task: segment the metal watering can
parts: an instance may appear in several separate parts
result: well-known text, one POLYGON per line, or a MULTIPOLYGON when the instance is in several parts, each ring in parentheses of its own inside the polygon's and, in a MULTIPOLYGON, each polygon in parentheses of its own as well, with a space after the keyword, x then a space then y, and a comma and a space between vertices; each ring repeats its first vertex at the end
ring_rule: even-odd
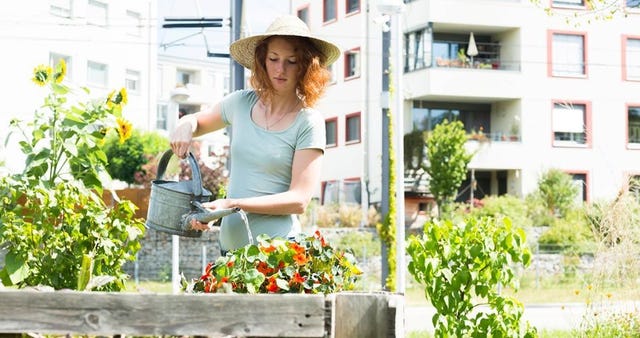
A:
POLYGON ((207 223, 239 211, 239 208, 219 209, 212 211, 207 210, 200 204, 210 201, 213 193, 202 187, 201 174, 196 160, 193 154, 189 152, 188 158, 192 173, 192 179, 183 181, 169 181, 163 180, 164 173, 174 151, 169 149, 164 153, 159 162, 157 176, 152 182, 146 223, 147 227, 161 232, 188 237, 198 237, 202 236, 202 231, 191 229, 191 220, 196 220, 203 223, 207 223))

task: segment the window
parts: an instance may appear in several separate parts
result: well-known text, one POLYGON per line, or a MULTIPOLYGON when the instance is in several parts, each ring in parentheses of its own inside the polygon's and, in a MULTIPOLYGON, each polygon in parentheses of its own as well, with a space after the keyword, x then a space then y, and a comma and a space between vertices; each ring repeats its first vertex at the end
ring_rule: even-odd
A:
POLYGON ((327 66, 326 68, 330 75, 330 78, 329 83, 331 84, 335 84, 337 81, 336 70, 335 63, 332 64, 327 66))
POLYGON ((360 178, 350 178, 348 179, 327 181, 323 183, 322 194, 322 205, 341 204, 361 204, 361 190, 362 186, 360 178))
POLYGON ((340 182, 336 180, 337 181, 328 181, 324 182, 323 186, 322 197, 323 201, 322 202, 323 205, 327 205, 339 203, 339 194, 340 182))
POLYGON ((586 104, 560 103, 554 103, 554 106, 552 114, 552 126, 554 137, 554 145, 584 145, 588 143, 587 134, 588 127, 587 108, 586 104))
POLYGON ((60 61, 60 60, 64 60, 64 61, 66 65, 66 72, 65 79, 70 80, 72 80, 72 61, 70 56, 54 53, 50 53, 49 58, 49 64, 51 67, 55 67, 60 61))
POLYGON ((552 0, 552 5, 556 7, 584 7, 585 5, 585 1, 583 0, 552 0))
POLYGON ((72 8, 73 4, 72 0, 50 0, 49 12, 53 15, 66 18, 71 18, 73 13, 72 8))
POLYGON ((308 25, 309 25, 309 6, 305 6, 305 7, 298 9, 297 14, 298 18, 300 19, 308 25))
POLYGON ((346 0, 346 14, 348 14, 355 13, 360 11, 360 0, 346 0))
POLYGON ((550 76, 583 76, 587 74, 585 46, 586 44, 586 37, 581 34, 570 34, 552 33, 551 49, 550 72, 550 76))
POLYGON ((405 34, 405 67, 404 71, 406 72, 423 68, 431 65, 431 54, 432 38, 431 29, 424 28, 420 30, 405 34))
POLYGON ((107 27, 108 23, 108 4, 92 0, 89 0, 87 7, 87 20, 88 24, 104 27, 107 27))
POLYGON ((341 203, 354 204, 360 204, 362 199, 361 198, 361 183, 360 179, 345 179, 343 182, 343 198, 341 203))
POLYGON ((575 202, 579 204, 580 204, 587 201, 587 174, 583 173, 573 173, 571 174, 573 182, 578 189, 578 193, 575 198, 575 202))
POLYGON ((631 8, 640 8, 640 0, 626 0, 626 7, 631 8))
POLYGON ((140 94, 140 72, 132 70, 127 69, 126 71, 125 80, 125 87, 129 93, 136 94, 140 94))
POLYGON ((88 61, 87 66, 87 82, 92 85, 102 87, 107 87, 108 81, 108 65, 95 62, 88 61))
POLYGON ((176 83, 186 85, 190 83, 197 84, 196 79, 196 74, 194 71, 178 69, 176 75, 176 83))
POLYGON ((126 15, 126 28, 127 34, 134 36, 141 36, 141 30, 142 26, 141 21, 141 14, 133 11, 127 10, 126 15))
POLYGON ((452 121, 458 120, 462 122, 467 133, 482 129, 484 133, 490 133, 491 117, 491 105, 487 104, 448 102, 440 102, 413 100, 412 117, 412 126, 411 131, 430 131, 434 129, 436 125, 441 123, 445 120, 452 121))
POLYGON ((356 143, 360 142, 361 138, 361 130, 360 126, 361 122, 360 113, 356 113, 350 114, 345 117, 346 135, 345 139, 345 143, 349 144, 350 143, 356 143))
POLYGON ((337 19, 337 15, 336 0, 323 0, 323 22, 325 23, 329 22, 334 21, 337 19))
POLYGON ((360 74, 360 52, 359 48, 345 52, 345 79, 358 77, 360 74))
POLYGON ((628 80, 636 81, 640 81, 640 38, 635 38, 625 37, 623 41, 623 79, 628 80))
POLYGON ((628 107, 627 111, 628 139, 628 144, 632 144, 640 147, 640 106, 636 107, 628 107))
POLYGON ((156 128, 162 130, 167 130, 168 126, 167 127, 168 113, 168 105, 166 104, 158 104, 157 106, 156 121, 156 128))
POLYGON ((337 145, 337 118, 330 118, 332 119, 327 119, 325 122, 326 134, 326 147, 336 147, 337 145))

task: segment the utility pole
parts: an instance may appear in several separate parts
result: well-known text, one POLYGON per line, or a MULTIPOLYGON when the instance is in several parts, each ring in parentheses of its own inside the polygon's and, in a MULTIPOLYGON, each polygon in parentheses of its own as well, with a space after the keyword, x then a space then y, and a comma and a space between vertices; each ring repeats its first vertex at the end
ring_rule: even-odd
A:
MULTIPOLYGON (((389 163, 390 159, 389 148, 389 114, 390 94, 389 77, 390 37, 390 31, 387 29, 383 29, 382 36, 382 95, 381 99, 382 113, 382 156, 381 185, 381 214, 382 220, 386 219, 389 213, 390 205, 388 192, 390 187, 390 168, 389 163)), ((389 273, 388 255, 386 243, 382 242, 381 247, 382 264, 381 267, 381 285, 384 290, 389 273)))

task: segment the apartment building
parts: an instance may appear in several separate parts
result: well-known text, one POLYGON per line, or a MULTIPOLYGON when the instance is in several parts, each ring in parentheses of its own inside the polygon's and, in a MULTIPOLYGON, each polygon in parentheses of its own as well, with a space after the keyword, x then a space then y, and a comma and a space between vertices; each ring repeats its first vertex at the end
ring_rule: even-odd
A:
MULTIPOLYGON (((538 6, 527 0, 406 0, 401 22, 403 41, 402 97, 404 104, 403 120, 405 137, 431 130, 444 119, 461 120, 470 136, 467 146, 476 154, 470 164, 468 178, 461 188, 459 200, 506 194, 523 196, 533 191, 541 174, 547 169, 556 168, 571 174, 580 190, 576 200, 593 201, 613 198, 620 189, 627 189, 628 177, 640 178, 640 5, 637 0, 618 0, 619 12, 608 20, 596 19, 584 0, 549 0, 538 6), (546 13, 544 6, 551 8, 552 16, 546 13)), ((334 81, 320 108, 325 114, 328 136, 322 195, 324 201, 356 202, 365 205, 380 202, 381 134, 381 83, 382 33, 386 19, 382 18, 375 1, 341 0, 294 1, 293 10, 311 26, 313 31, 336 42, 343 49, 343 56, 333 65, 334 81)), ((423 201, 410 207, 409 199, 420 194, 420 184, 406 184, 407 217, 428 205, 423 201)), ((405 161, 405 182, 415 181, 412 170, 418 160, 405 161)))
MULTIPOLYGON (((8 123, 13 118, 28 118, 43 102, 44 96, 31 81, 33 69, 40 64, 53 64, 64 58, 67 65, 67 74, 65 81, 74 87, 87 86, 92 97, 104 96, 112 90, 125 87, 128 92, 128 104, 122 114, 138 128, 148 129, 155 124, 155 93, 151 89, 155 80, 155 68, 157 55, 156 38, 156 12, 155 1, 139 1, 57 0, 41 1, 29 0, 25 1, 5 1, 0 4, 0 41, 4 47, 1 59, 3 66, 3 82, 0 86, 3 103, 0 107, 0 139, 5 140, 8 123)), ((19 170, 23 165, 18 146, 12 142, 2 149, 0 156, 10 170, 19 170)))

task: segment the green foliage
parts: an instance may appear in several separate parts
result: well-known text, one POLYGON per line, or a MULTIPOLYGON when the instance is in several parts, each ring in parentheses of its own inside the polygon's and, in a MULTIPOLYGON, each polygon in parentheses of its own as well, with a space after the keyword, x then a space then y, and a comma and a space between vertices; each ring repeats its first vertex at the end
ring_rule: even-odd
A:
MULTIPOLYGON (((389 147, 389 186, 388 193, 389 210, 387 215, 383 215, 384 218, 382 222, 375 225, 379 236, 385 248, 385 252, 387 261, 388 272, 384 282, 386 290, 393 292, 397 288, 396 281, 397 276, 396 251, 397 244, 396 231, 396 213, 398 212, 395 207, 396 205, 396 181, 398 173, 396 173, 395 157, 394 136, 394 129, 392 121, 391 110, 387 110, 387 117, 389 121, 388 127, 389 147)), ((405 240, 404 238, 399 240, 405 240)))
POLYGON ((135 182, 136 173, 141 171, 143 166, 148 160, 144 152, 144 145, 140 132, 134 131, 131 137, 121 143, 115 135, 107 138, 104 145, 104 151, 108 159, 108 163, 106 169, 112 178, 131 184, 135 182))
POLYGON ((66 96, 73 91, 61 83, 65 72, 65 63, 61 62, 54 73, 50 67, 38 66, 34 74, 34 82, 49 89, 42 108, 36 112, 33 121, 26 123, 16 120, 11 122, 12 130, 23 136, 20 146, 27 159, 23 173, 0 178, 0 244, 7 252, 4 266, 0 273, 3 284, 21 287, 41 285, 51 286, 55 289, 102 290, 120 290, 124 288, 125 275, 121 267, 125 262, 133 260, 140 247, 139 240, 145 231, 142 220, 134 219, 134 205, 129 201, 121 201, 111 208, 106 207, 101 197, 102 185, 98 175, 105 170, 107 159, 100 145, 109 131, 109 121, 116 120, 118 133, 123 142, 130 134, 130 124, 121 118, 122 105, 126 103, 126 91, 113 92, 105 99, 83 101, 72 105, 66 96))
POLYGON ((487 196, 481 200, 481 206, 472 208, 469 211, 467 203, 463 205, 466 207, 465 212, 470 217, 476 218, 489 217, 497 218, 504 217, 508 217, 514 225, 520 228, 526 228, 531 226, 531 221, 528 217, 527 212, 527 206, 521 198, 511 195, 503 195, 499 196, 487 196))
POLYGON ((337 239, 336 246, 337 249, 346 250, 352 250, 355 257, 358 259, 365 257, 379 256, 381 249, 379 238, 374 238, 374 234, 370 232, 350 231, 341 236, 337 239))
POLYGON ((574 206, 574 202, 578 192, 578 187, 574 184, 572 176, 558 169, 550 169, 544 172, 538 181, 538 189, 532 193, 534 201, 539 201, 550 215, 554 215, 558 217, 562 217, 574 206))
POLYGON ((467 140, 467 137, 462 122, 456 121, 450 122, 446 120, 437 125, 427 139, 427 151, 429 162, 429 166, 426 170, 430 177, 429 188, 440 210, 447 207, 455 198, 459 187, 466 177, 467 173, 467 167, 473 155, 467 153, 464 146, 467 140))
POLYGON ((527 247, 524 231, 514 228, 507 217, 497 221, 493 218, 486 217, 481 219, 468 218, 463 222, 455 224, 452 220, 428 222, 421 237, 411 236, 407 251, 410 256, 409 271, 416 280, 425 285, 425 295, 437 311, 432 319, 435 329, 435 337, 537 337, 536 329, 523 322, 523 305, 515 298, 500 295, 497 289, 499 285, 518 288, 517 265, 526 267, 530 264, 531 254, 527 247), (489 310, 483 311, 479 305, 486 305, 489 310))
POLYGON ((595 238, 585 216, 584 210, 580 209, 573 209, 563 218, 555 219, 550 227, 539 237, 538 242, 540 246, 540 250, 558 251, 566 253, 580 254, 585 253, 593 253, 595 249, 595 238))

